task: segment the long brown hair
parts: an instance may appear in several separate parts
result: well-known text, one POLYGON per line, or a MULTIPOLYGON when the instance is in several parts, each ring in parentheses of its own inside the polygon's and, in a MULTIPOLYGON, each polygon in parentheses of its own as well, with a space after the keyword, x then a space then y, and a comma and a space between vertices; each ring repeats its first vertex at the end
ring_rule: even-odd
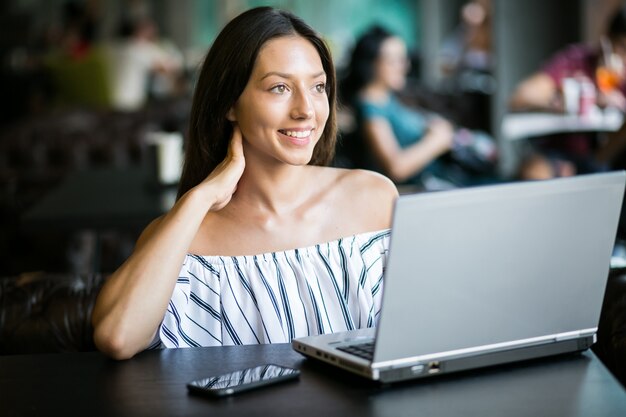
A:
POLYGON ((334 155, 337 131, 336 122, 336 75, 330 51, 321 36, 301 19, 289 12, 268 7, 260 7, 246 11, 229 22, 219 34, 209 51, 203 63, 195 89, 190 116, 188 140, 185 151, 185 160, 178 191, 178 198, 205 179, 226 156, 232 132, 232 126, 226 117, 229 110, 236 102, 247 84, 260 49, 269 40, 280 37, 297 35, 307 39, 317 50, 327 77, 326 86, 330 112, 323 133, 313 152, 309 165, 329 165, 334 155))

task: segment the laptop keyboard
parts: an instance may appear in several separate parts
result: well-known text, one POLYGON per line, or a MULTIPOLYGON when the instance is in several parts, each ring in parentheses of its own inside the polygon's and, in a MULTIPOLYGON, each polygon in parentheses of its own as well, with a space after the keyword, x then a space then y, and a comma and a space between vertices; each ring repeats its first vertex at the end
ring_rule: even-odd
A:
POLYGON ((337 347, 338 350, 346 352, 365 359, 369 360, 373 359, 374 346, 374 342, 373 341, 369 342, 361 343, 339 347, 337 347))

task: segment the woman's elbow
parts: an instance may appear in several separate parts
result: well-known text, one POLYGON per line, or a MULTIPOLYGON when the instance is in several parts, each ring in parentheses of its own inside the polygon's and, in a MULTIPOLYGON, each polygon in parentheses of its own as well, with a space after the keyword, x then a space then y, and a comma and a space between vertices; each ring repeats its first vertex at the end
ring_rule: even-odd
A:
POLYGON ((409 177, 405 175, 400 175, 395 173, 395 172, 392 171, 387 174, 387 175, 394 183, 399 184, 400 184, 406 181, 409 177))
POLYGON ((512 111, 523 111, 528 110, 534 108, 538 108, 547 107, 549 103, 543 102, 546 101, 539 97, 539 98, 531 91, 526 88, 521 88, 516 90, 509 100, 508 105, 508 109, 512 111))
POLYGON ((413 176, 418 174, 420 172, 418 171, 413 172, 397 164, 390 163, 392 164, 385 164, 383 167, 386 175, 396 184, 405 182, 413 176))
POLYGON ((518 111, 523 110, 526 106, 525 100, 518 90, 509 98, 508 104, 507 106, 509 110, 514 111, 518 111))
POLYGON ((141 350, 129 343, 128 337, 122 333, 106 329, 101 325, 95 325, 93 337, 96 348, 106 355, 116 360, 123 360, 132 358, 137 353, 141 350))
POLYGON ((525 81, 518 85, 509 99, 508 106, 511 111, 518 111, 534 109, 554 109, 555 103, 555 97, 558 93, 556 83, 546 74, 540 73, 525 81))

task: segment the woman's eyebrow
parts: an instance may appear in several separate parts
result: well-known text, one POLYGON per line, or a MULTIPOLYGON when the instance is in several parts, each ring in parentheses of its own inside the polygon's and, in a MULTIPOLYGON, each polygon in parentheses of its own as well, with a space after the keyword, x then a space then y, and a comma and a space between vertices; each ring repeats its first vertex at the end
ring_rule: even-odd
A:
MULTIPOLYGON (((289 79, 293 77, 293 75, 291 74, 274 71, 271 71, 267 73, 260 79, 262 80, 271 76, 277 76, 283 78, 289 79)), ((311 78, 317 78, 323 75, 325 75, 325 71, 322 71, 311 75, 311 78)))

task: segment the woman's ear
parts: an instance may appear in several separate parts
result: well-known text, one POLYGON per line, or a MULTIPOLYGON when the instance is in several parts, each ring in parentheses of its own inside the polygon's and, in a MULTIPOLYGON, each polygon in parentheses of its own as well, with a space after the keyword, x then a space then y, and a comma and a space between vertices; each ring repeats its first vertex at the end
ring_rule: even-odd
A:
POLYGON ((237 121, 235 115, 234 109, 232 106, 228 111, 226 115, 226 117, 229 121, 234 122, 236 122, 237 121))

